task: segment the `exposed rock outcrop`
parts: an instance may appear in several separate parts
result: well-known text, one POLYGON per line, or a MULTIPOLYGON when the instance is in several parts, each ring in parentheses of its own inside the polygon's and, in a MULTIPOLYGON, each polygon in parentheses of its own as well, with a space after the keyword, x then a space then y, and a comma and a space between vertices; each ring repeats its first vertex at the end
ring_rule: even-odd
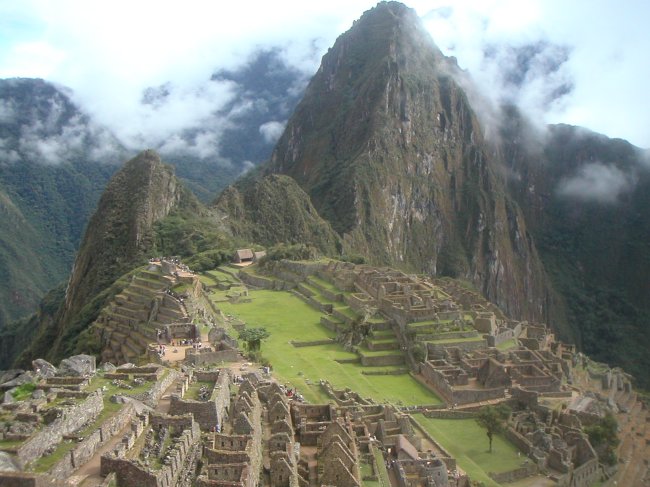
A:
POLYGON ((549 290, 535 246, 517 203, 506 195, 500 156, 485 134, 461 84, 466 78, 452 58, 445 58, 431 40, 414 11, 397 2, 387 2, 369 11, 346 33, 341 36, 326 55, 276 147, 268 171, 292 176, 309 195, 318 211, 343 236, 346 248, 366 256, 372 263, 393 265, 420 272, 450 275, 469 279, 491 300, 515 317, 544 319, 549 290))

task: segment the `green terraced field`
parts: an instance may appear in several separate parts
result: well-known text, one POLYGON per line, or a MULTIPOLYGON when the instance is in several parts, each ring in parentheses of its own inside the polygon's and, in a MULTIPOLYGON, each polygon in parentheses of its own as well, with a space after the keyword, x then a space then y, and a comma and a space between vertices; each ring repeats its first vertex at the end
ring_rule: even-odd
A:
POLYGON ((298 389, 308 401, 317 403, 329 400, 317 385, 320 379, 326 379, 337 389, 349 388, 365 397, 380 402, 390 402, 411 405, 440 403, 440 399, 409 375, 364 375, 362 371, 395 370, 395 367, 364 367, 357 363, 345 364, 337 363, 335 359, 352 359, 357 357, 355 353, 346 352, 338 343, 306 347, 294 347, 289 341, 312 341, 335 337, 333 333, 320 324, 321 313, 315 310, 295 296, 287 292, 256 290, 249 292, 253 302, 236 304, 216 303, 224 313, 238 317, 249 327, 265 327, 272 335, 262 343, 262 354, 272 364, 274 375, 298 389), (308 386, 306 379, 312 384, 308 386))

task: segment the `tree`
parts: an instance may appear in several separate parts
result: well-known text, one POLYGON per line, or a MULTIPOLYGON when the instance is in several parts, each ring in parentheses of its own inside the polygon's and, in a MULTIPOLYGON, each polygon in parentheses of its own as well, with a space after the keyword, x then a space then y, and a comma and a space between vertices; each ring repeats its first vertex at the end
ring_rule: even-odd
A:
POLYGON ((261 347, 261 340, 268 338, 270 334, 265 328, 261 327, 257 328, 247 328, 239 332, 239 338, 245 342, 246 342, 246 347, 249 352, 259 351, 261 347))
POLYGON ((617 434, 618 428, 618 424, 613 414, 608 411, 605 416, 596 423, 590 426, 585 427, 584 430, 587 434, 590 442, 598 454, 601 462, 610 465, 615 464, 617 459, 615 450, 619 443, 617 434))
POLYGON ((510 408, 504 404, 500 404, 496 406, 487 405, 481 408, 478 413, 476 420, 479 425, 487 429, 487 434, 489 441, 489 452, 492 453, 492 442, 494 434, 498 433, 504 430, 506 422, 511 412, 510 408))

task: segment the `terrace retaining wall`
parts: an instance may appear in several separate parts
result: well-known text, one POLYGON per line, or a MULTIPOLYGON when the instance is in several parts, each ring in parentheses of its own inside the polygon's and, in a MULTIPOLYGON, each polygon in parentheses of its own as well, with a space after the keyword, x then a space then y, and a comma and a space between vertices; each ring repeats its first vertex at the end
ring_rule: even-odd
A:
POLYGON ((125 427, 133 418, 135 414, 135 409, 132 403, 128 403, 114 416, 103 423, 100 428, 94 431, 59 461, 53 467, 49 472, 52 477, 63 480, 69 478, 74 471, 90 460, 97 450, 111 439, 125 427))
POLYGON ((101 392, 97 391, 89 396, 79 404, 62 410, 62 416, 26 441, 17 451, 17 457, 22 464, 35 461, 39 458, 49 449, 62 441, 64 435, 68 435, 76 431, 89 422, 94 420, 102 411, 104 406, 101 392))

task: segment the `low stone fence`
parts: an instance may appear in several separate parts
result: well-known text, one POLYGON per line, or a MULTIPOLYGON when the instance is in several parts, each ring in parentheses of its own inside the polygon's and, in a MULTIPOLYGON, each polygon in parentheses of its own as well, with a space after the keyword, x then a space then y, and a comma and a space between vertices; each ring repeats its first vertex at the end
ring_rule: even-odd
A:
POLYGON ((362 370, 362 375, 404 375, 409 373, 409 370, 406 368, 400 368, 392 370, 381 370, 377 371, 371 370, 362 370))
POLYGON ((74 398, 76 399, 80 398, 84 399, 88 397, 89 393, 84 391, 63 390, 59 390, 56 394, 57 394, 57 398, 74 398))
POLYGON ((62 410, 62 415, 49 425, 26 441, 17 451, 17 456, 20 462, 24 464, 35 461, 43 455, 45 451, 56 445, 62 441, 64 435, 68 435, 78 430, 86 424, 94 420, 102 411, 104 407, 102 393, 98 391, 91 394, 83 401, 79 404, 62 410))
POLYGON ((441 410, 436 409, 430 410, 423 411, 423 415, 428 418, 445 419, 469 419, 474 418, 477 416, 476 412, 468 411, 455 410, 443 409, 441 410))
POLYGON ((564 391, 555 391, 541 392, 539 393, 539 397, 553 398, 568 398, 572 397, 572 392, 571 390, 568 390, 564 391))
POLYGON ((326 345, 336 343, 332 337, 327 339, 308 341, 292 341, 290 342, 293 346, 298 348, 303 347, 317 346, 322 345, 326 345))
POLYGON ((538 473, 538 469, 534 462, 527 460, 526 465, 516 469, 510 471, 499 473, 493 473, 491 472, 488 474, 491 479, 500 484, 506 483, 510 483, 529 477, 538 473))

